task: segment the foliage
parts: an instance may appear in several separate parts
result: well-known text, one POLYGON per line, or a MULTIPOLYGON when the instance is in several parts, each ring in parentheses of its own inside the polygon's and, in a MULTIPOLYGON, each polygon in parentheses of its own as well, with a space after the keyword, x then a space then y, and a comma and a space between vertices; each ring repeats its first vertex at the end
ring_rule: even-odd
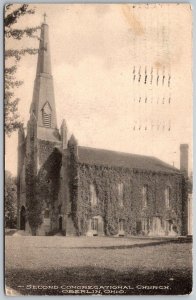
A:
POLYGON ((70 179, 69 184, 70 182, 70 186, 71 202, 71 212, 72 212, 71 216, 73 220, 77 232, 79 236, 81 232, 80 223, 79 217, 77 211, 78 191, 78 168, 77 149, 77 143, 73 138, 73 141, 68 143, 68 147, 70 152, 70 163, 71 167, 69 171, 70 179))
MULTIPOLYGON (((138 229, 138 223, 147 220, 152 225, 152 217, 160 217, 161 221, 169 221, 175 228, 178 233, 181 234, 183 225, 182 223, 183 203, 187 196, 183 192, 183 182, 182 175, 178 174, 161 172, 155 172, 144 170, 130 169, 121 167, 105 166, 80 163, 77 154, 77 144, 75 143, 68 143, 68 166, 69 186, 71 206, 71 217, 73 221, 78 235, 86 234, 88 230, 89 219, 98 215, 102 217, 104 226, 104 233, 107 235, 114 235, 118 234, 119 228, 119 220, 123 221, 125 233, 133 235, 144 234, 148 234, 138 229), (97 206, 92 206, 90 196, 90 185, 93 184, 95 188, 98 200, 97 206), (165 189, 168 185, 171 186, 171 192, 170 207, 166 209, 165 200, 165 189), (143 207, 142 190, 143 185, 148 185, 147 207, 143 207), (123 205, 120 206, 118 186, 119 183, 123 183, 123 205)), ((42 222, 42 213, 45 200, 48 199, 51 210, 51 222, 55 224, 59 214, 58 209, 58 195, 62 187, 60 183, 61 156, 54 155, 53 159, 47 161, 39 171, 35 187, 28 186, 28 191, 35 191, 29 210, 31 217, 31 227, 37 228, 42 222)), ((49 145, 45 145, 45 152, 44 156, 48 157, 47 153, 50 149, 49 145)), ((32 172, 33 166, 29 165, 28 169, 32 172)), ((33 178, 32 173, 28 178, 33 178)), ((31 145, 30 149, 35 148, 31 145)))
POLYGON ((45 202, 45 199, 47 199, 49 194, 49 189, 48 178, 46 170, 44 168, 39 171, 39 172, 34 181, 34 190, 33 197, 31 197, 31 200, 28 205, 28 220, 33 234, 36 235, 37 230, 42 223, 43 221, 43 210, 45 202))
POLYGON ((16 179, 12 176, 10 172, 6 171, 5 172, 5 227, 8 228, 16 228, 17 218, 17 192, 16 179))
POLYGON ((118 233, 118 220, 124 220, 124 229, 127 234, 138 234, 136 231, 136 222, 145 218, 151 218, 158 215, 164 220, 170 219, 177 228, 177 229, 180 234, 182 225, 181 222, 182 207, 180 189, 181 179, 181 175, 169 175, 160 173, 156 174, 151 172, 141 171, 135 171, 124 168, 116 168, 108 166, 107 167, 77 163, 78 173, 78 185, 75 189, 72 189, 72 202, 77 203, 75 219, 75 223, 79 229, 79 234, 85 234, 88 226, 88 220, 94 216, 101 215, 104 221, 104 230, 106 235, 114 235, 118 233), (169 209, 165 209, 164 190, 169 181, 172 186, 171 205, 169 209), (90 184, 94 185, 96 189, 99 201, 97 207, 92 207, 90 201, 90 192, 89 188, 90 184), (148 186, 148 204, 147 208, 142 208, 142 194, 141 189, 144 184, 148 186), (119 206, 117 183, 123 183, 124 188, 123 197, 123 206, 119 206), (78 201, 76 201, 76 189, 78 194, 78 201))
MULTIPOLYGON (((42 187, 42 183, 46 183, 45 176, 41 176, 37 177, 36 156, 36 139, 35 135, 36 121, 32 115, 29 123, 28 124, 27 144, 26 161, 25 177, 26 179, 26 197, 27 213, 27 217, 32 233, 32 235, 36 235, 39 225, 41 225, 42 221, 42 216, 41 212, 42 212, 43 203, 38 196, 41 192, 37 193, 37 186, 39 182, 41 187, 42 187)), ((45 189, 43 189, 42 192, 45 192, 45 189)))
POLYGON ((5 40, 5 53, 4 51, 5 59, 4 81, 5 86, 4 103, 5 125, 5 132, 8 136, 14 131, 20 127, 21 123, 19 119, 18 108, 18 103, 20 99, 15 97, 15 89, 19 87, 24 82, 16 80, 16 74, 18 63, 23 56, 27 54, 33 55, 37 53, 37 49, 30 48, 22 49, 8 49, 8 40, 11 39, 16 40, 20 40, 25 37, 31 38, 35 37, 34 33, 39 29, 39 27, 27 28, 23 28, 25 29, 15 27, 16 24, 22 16, 34 14, 34 10, 29 9, 29 5, 25 4, 9 4, 5 6, 4 28, 5 40))
POLYGON ((77 212, 79 220, 82 220, 83 227, 81 233, 84 234, 87 228, 88 219, 94 217, 92 216, 101 215, 104 221, 104 227, 105 234, 110 235, 114 235, 118 233, 118 220, 123 219, 126 224, 125 228, 128 230, 129 217, 132 213, 131 212, 132 207, 127 203, 130 199, 129 194, 131 197, 131 190, 130 179, 131 171, 128 171, 127 175, 127 180, 123 181, 125 186, 124 195, 124 207, 119 207, 118 192, 117 186, 120 181, 121 183, 123 177, 125 177, 125 173, 121 169, 117 170, 112 168, 106 167, 93 166, 83 165, 78 165, 79 169, 79 188, 78 207, 77 212), (94 184, 97 193, 98 199, 98 204, 96 207, 92 207, 90 201, 90 192, 89 188, 90 184, 94 184))
MULTIPOLYGON (((50 217, 52 222, 56 220, 58 216, 58 212, 55 206, 56 202, 57 203, 60 186, 60 172, 61 156, 55 155, 52 157, 50 156, 54 150, 54 143, 47 141, 38 141, 36 145, 35 132, 35 128, 36 124, 33 124, 33 118, 28 125, 28 132, 26 170, 26 195, 27 201, 28 219, 31 230, 34 235, 36 235, 40 225, 43 223, 43 215, 45 206, 52 208, 50 217), (36 166, 36 152, 38 148, 39 154, 39 161, 42 166, 37 173, 36 166)), ((50 232, 50 234, 54 234, 55 232, 50 232)))

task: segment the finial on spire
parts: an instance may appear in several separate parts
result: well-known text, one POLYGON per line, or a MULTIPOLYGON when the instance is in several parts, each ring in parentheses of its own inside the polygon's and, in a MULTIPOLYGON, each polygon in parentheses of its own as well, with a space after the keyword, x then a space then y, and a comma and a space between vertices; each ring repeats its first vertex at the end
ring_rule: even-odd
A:
POLYGON ((47 16, 45 12, 44 13, 43 15, 44 19, 44 23, 46 23, 46 18, 47 16))

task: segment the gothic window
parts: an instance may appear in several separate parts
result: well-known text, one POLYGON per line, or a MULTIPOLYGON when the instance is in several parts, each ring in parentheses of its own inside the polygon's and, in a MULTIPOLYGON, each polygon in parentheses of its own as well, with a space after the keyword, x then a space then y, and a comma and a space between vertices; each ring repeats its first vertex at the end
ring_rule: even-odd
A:
POLYGON ((146 185, 145 184, 142 188, 142 201, 144 209, 146 206, 147 208, 148 202, 148 186, 146 185))
POLYGON ((123 183, 119 183, 118 186, 118 194, 119 204, 122 208, 123 204, 123 183))
POLYGON ((170 206, 171 190, 171 189, 168 185, 165 189, 165 204, 166 208, 169 208, 170 206))
POLYGON ((90 201, 92 206, 93 206, 97 205, 98 201, 98 200, 95 187, 93 184, 90 184, 90 201))
POLYGON ((51 119, 52 111, 50 106, 48 102, 47 101, 42 110, 42 114, 43 126, 49 128, 51 127, 51 119))

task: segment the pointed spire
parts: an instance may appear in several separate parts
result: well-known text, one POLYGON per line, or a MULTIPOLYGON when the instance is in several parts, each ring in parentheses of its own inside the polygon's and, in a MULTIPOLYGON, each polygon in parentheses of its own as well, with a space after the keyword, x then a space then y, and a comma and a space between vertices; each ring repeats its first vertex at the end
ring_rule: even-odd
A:
POLYGON ((46 24, 46 18, 47 16, 45 12, 44 12, 43 16, 44 20, 43 18, 43 23, 46 24))
POLYGON ((61 127, 68 129, 67 128, 66 120, 64 118, 62 121, 61 127))
POLYGON ((40 129, 38 131, 38 135, 39 137, 39 131, 41 135, 40 138, 45 140, 44 134, 42 130, 49 129, 51 134, 50 139, 55 139, 56 133, 54 135, 51 130, 52 129, 57 130, 57 125, 56 112, 54 92, 53 81, 51 69, 51 64, 49 42, 49 27, 46 23, 46 14, 44 14, 44 21, 41 26, 41 30, 38 56, 36 78, 35 77, 34 87, 33 98, 30 110, 30 114, 34 113, 35 117, 37 121, 37 125, 40 129))
POLYGON ((37 75, 44 73, 50 75, 52 75, 51 70, 50 50, 49 45, 49 30, 48 25, 46 22, 46 14, 44 14, 44 21, 41 26, 41 31, 39 47, 39 51, 37 67, 37 75))
POLYGON ((69 143, 70 146, 73 146, 78 144, 78 143, 74 135, 72 134, 70 138, 68 143, 69 143))
POLYGON ((68 142, 68 148, 71 154, 73 154, 76 160, 78 159, 78 142, 73 134, 72 134, 68 142))
POLYGON ((67 147, 67 137, 68 131, 65 119, 63 119, 60 130, 61 135, 62 147, 64 149, 68 148, 67 147))

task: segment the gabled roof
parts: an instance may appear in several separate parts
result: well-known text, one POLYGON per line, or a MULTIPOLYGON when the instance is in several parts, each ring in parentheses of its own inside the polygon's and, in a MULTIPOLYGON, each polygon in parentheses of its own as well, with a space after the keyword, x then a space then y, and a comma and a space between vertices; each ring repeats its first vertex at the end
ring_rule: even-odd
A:
POLYGON ((110 166, 144 170, 158 172, 180 173, 180 170, 154 157, 148 156, 139 155, 113 151, 93 148, 87 147, 78 146, 78 152, 79 162, 82 163, 96 165, 110 166))

